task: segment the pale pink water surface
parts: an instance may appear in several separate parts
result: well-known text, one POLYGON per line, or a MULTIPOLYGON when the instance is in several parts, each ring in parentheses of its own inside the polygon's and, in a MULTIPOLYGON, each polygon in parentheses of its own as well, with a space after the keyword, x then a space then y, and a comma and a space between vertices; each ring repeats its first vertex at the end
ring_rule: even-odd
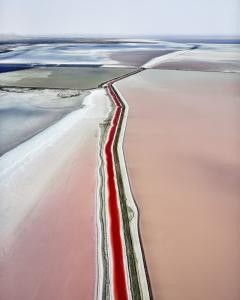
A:
POLYGON ((140 230, 154 299, 171 300, 236 300, 240 299, 240 147, 240 139, 239 135, 240 121, 239 76, 235 74, 183 71, 147 70, 118 82, 116 86, 129 104, 129 113, 124 148, 131 186, 135 199, 140 211, 140 230))
POLYGON ((95 147, 89 147, 90 143, 86 150, 81 152, 81 155, 76 155, 76 163, 71 162, 71 166, 60 173, 58 179, 53 181, 48 189, 43 196, 44 200, 44 204, 35 209, 34 215, 27 218, 24 225, 24 228, 19 237, 9 251, 1 264, 1 299, 80 299, 93 299, 95 290, 96 263, 95 246, 96 241, 95 226, 95 207, 94 203, 95 195, 95 147))
POLYGON ((0 245, 0 300, 50 299, 65 300, 94 299, 95 293, 97 273, 96 200, 98 135, 99 125, 106 117, 108 113, 108 100, 103 89, 91 93, 84 103, 85 107, 72 113, 60 121, 21 145, 7 153, 0 160, 1 170, 0 175, 1 199, 0 212, 1 216, 0 245))

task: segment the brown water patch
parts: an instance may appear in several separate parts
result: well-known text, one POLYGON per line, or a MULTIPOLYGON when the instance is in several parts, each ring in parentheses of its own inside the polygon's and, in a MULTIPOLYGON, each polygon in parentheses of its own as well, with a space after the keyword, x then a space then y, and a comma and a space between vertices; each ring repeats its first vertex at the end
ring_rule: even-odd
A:
POLYGON ((225 300, 237 300, 240 296, 240 201, 240 187, 239 130, 240 126, 239 77, 235 74, 148 70, 123 80, 116 85, 130 106, 125 142, 125 154, 133 193, 140 210, 140 229, 149 273, 155 299, 172 300, 212 299, 225 300))
POLYGON ((215 62, 191 60, 184 60, 182 61, 175 61, 163 62, 154 68, 158 69, 162 69, 177 70, 177 69, 182 70, 208 71, 225 72, 239 72, 240 70, 240 65, 239 61, 229 61, 223 62, 225 61, 219 62, 215 62))
POLYGON ((128 65, 136 67, 140 67, 146 63, 153 58, 168 54, 174 52, 174 50, 137 50, 133 51, 125 51, 113 53, 110 54, 110 57, 115 60, 116 60, 125 65, 128 65))

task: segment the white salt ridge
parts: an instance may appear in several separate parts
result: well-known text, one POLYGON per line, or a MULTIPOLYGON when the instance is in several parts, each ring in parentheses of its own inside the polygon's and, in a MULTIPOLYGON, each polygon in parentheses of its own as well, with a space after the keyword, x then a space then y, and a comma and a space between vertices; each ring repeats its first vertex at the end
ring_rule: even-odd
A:
POLYGON ((171 61, 175 58, 178 57, 183 54, 190 51, 191 50, 186 50, 182 51, 178 51, 174 52, 164 55, 157 57, 154 58, 149 61, 143 65, 141 66, 144 68, 152 68, 158 65, 163 62, 170 61, 171 61))
MULTIPOLYGON (((172 62, 181 63, 188 62, 195 63, 193 62, 200 63, 206 63, 221 64, 225 64, 220 66, 221 72, 240 72, 240 47, 239 45, 211 44, 202 44, 196 49, 183 51, 179 51, 158 57, 154 58, 141 67, 148 68, 152 68, 167 62, 172 62)), ((218 71, 217 65, 215 70, 218 71)))

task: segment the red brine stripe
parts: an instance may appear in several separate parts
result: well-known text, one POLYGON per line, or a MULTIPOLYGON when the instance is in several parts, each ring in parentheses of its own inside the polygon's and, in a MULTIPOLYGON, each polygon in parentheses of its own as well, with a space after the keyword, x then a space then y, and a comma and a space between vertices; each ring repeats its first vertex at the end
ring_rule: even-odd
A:
POLYGON ((120 100, 116 94, 111 86, 112 82, 107 85, 107 90, 109 94, 113 100, 116 106, 111 126, 105 148, 106 163, 107 173, 108 197, 108 204, 110 219, 110 236, 112 252, 113 273, 113 277, 114 299, 124 300, 128 299, 127 287, 125 271, 124 266, 124 256, 123 245, 121 237, 120 228, 120 215, 118 203, 117 189, 116 184, 116 180, 114 174, 114 169, 113 146, 115 137, 121 116, 123 107, 120 100))

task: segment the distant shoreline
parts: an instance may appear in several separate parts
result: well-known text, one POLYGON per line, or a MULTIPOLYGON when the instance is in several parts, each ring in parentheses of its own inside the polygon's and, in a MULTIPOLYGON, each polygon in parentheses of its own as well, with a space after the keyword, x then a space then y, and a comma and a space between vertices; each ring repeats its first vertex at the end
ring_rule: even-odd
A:
POLYGON ((93 36, 77 35, 76 36, 70 35, 53 35, 49 36, 41 35, 27 35, 29 36, 14 35, 0 34, 0 44, 4 44, 25 43, 34 44, 43 43, 87 43, 113 43, 132 42, 133 39, 135 43, 147 42, 140 40, 152 39, 150 40, 163 41, 177 42, 188 43, 196 43, 231 44, 240 44, 240 36, 177 36, 167 36, 156 35, 142 36, 136 35, 124 36, 126 35, 118 36, 103 36, 97 35, 93 36))

